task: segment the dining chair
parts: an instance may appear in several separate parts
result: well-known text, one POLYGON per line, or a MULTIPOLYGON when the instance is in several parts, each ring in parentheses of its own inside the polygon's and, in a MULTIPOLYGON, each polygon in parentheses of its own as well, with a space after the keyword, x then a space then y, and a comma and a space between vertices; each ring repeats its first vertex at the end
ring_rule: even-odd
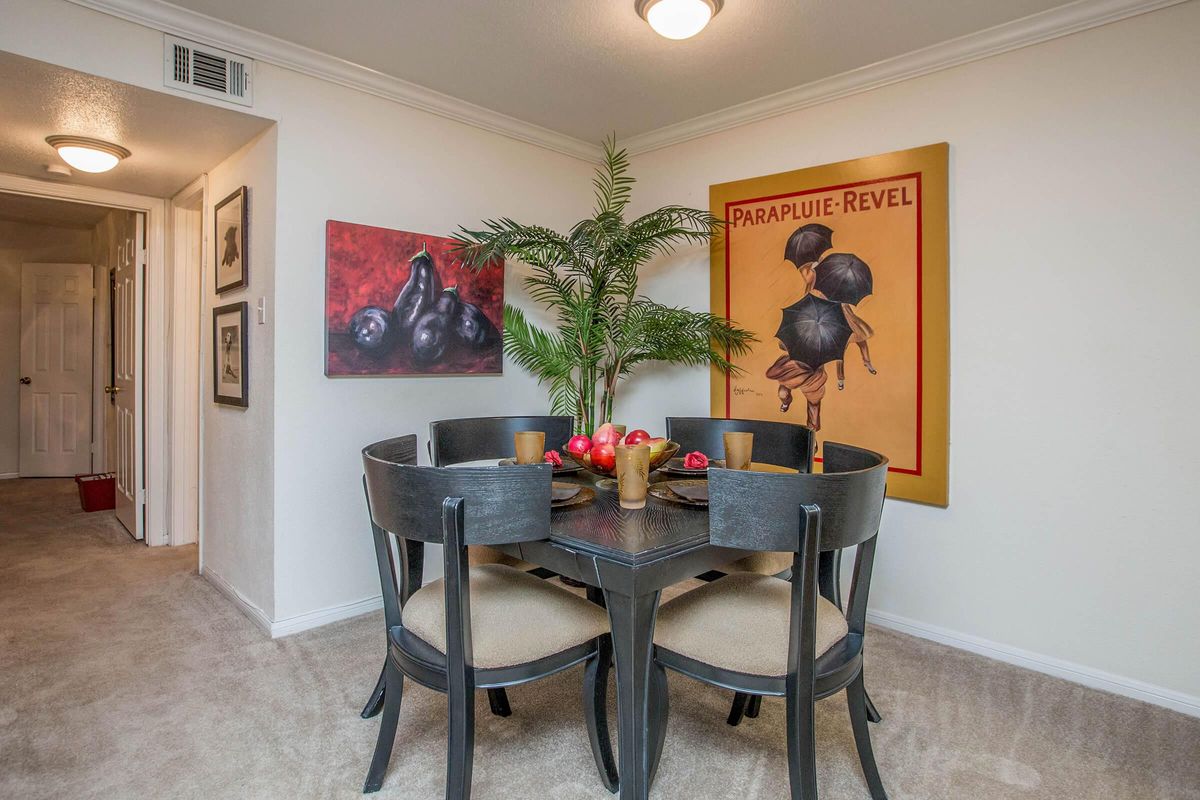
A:
MULTIPOLYGON (((754 461, 811 473, 816 445, 815 431, 803 425, 771 421, 698 417, 667 417, 666 424, 668 438, 681 443, 680 452, 685 453, 698 450, 713 458, 722 458, 724 448, 723 433, 743 431, 755 434, 753 452, 754 461)), ((727 573, 744 572, 790 577, 792 553, 759 552, 700 577, 711 580, 727 573)), ((841 608, 841 551, 822 554, 819 567, 820 577, 819 588, 823 596, 841 608)), ((757 718, 761 705, 761 697, 737 693, 734 698, 727 721, 732 726, 738 725, 744 717, 757 718)), ((865 700, 869 721, 877 723, 883 719, 867 694, 865 700)))
POLYGON ((618 783, 605 714, 611 647, 607 615, 600 607, 549 582, 503 564, 468 565, 469 545, 509 544, 549 537, 552 469, 547 465, 450 469, 416 466, 416 436, 406 436, 370 445, 363 450, 364 479, 383 596, 387 638, 384 703, 378 739, 363 790, 366 794, 380 789, 390 760, 406 677, 448 696, 447 799, 464 800, 470 795, 474 741, 474 690, 521 685, 584 663, 584 716, 593 755, 605 787, 614 792, 618 783), (426 542, 443 545, 445 577, 416 588, 409 583, 408 560, 422 557, 426 542))
MULTIPOLYGON (((558 450, 570 439, 574 418, 562 416, 507 416, 440 420, 431 423, 428 453, 433 466, 442 467, 482 460, 508 457, 515 453, 514 432, 526 430, 540 430, 546 432, 546 448, 558 450)), ((533 573, 542 578, 555 577, 553 573, 487 546, 473 546, 468 549, 470 563, 474 566, 490 563, 500 563, 533 573)), ((360 715, 364 720, 373 717, 383 710, 386 667, 381 670, 376 684, 360 715)), ((487 691, 491 710, 495 716, 508 717, 513 712, 504 688, 494 688, 487 691)), ((420 558, 409 558, 409 580, 418 588, 421 584, 422 564, 420 558)))
POLYGON ((824 446, 823 474, 782 474, 710 469, 710 542, 715 545, 755 551, 792 551, 792 581, 786 582, 753 573, 734 573, 682 595, 659 608, 655 636, 655 702, 660 711, 655 722, 652 775, 662 751, 666 725, 666 669, 747 695, 785 697, 789 770, 792 800, 817 799, 814 725, 815 701, 845 689, 853 733, 863 774, 873 800, 887 800, 873 755, 866 710, 863 663, 867 602, 885 491, 887 459, 877 453, 828 441, 824 446), (845 614, 818 591, 819 554, 857 547, 850 594, 845 614))
MULTIPOLYGON (((788 468, 807 473, 812 471, 815 435, 811 429, 798 424, 757 420, 711 418, 707 417, 667 417, 666 422, 667 438, 680 443, 679 452, 684 454, 694 451, 704 452, 710 459, 723 459, 724 447, 723 434, 727 432, 749 432, 754 434, 753 449, 753 461, 788 468)), ((784 574, 791 566, 791 554, 762 552, 729 564, 721 572, 751 572, 770 575, 784 574)))

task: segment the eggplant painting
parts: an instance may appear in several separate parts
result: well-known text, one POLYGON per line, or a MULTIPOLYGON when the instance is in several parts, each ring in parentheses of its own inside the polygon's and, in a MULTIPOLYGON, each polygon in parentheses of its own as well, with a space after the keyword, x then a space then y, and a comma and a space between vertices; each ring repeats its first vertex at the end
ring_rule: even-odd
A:
POLYGON ((454 242, 445 238, 329 220, 326 230, 326 376, 493 375, 502 373, 503 269, 467 270, 449 252, 454 242))

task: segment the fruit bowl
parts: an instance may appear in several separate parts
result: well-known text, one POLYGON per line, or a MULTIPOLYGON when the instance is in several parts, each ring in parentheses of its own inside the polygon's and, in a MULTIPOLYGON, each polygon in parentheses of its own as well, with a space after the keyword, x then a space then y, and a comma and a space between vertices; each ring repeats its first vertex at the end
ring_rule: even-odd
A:
MULTIPOLYGON (((616 473, 615 469, 606 470, 592 464, 586 453, 581 456, 577 456, 568 451, 564 445, 562 451, 564 456, 594 474, 605 477, 615 477, 616 473)), ((669 461, 680 449, 679 443, 669 439, 663 448, 657 453, 651 453, 650 470, 653 471, 669 461)))

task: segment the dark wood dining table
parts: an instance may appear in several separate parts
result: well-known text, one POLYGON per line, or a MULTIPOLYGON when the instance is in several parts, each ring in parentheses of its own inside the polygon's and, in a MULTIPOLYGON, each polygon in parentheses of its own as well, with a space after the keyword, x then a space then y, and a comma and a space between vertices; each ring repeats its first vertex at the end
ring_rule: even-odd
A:
MULTIPOLYGON (((621 800, 645 800, 649 790, 653 724, 650 691, 655 616, 663 588, 744 558, 749 552, 709 545, 708 508, 681 505, 649 496, 643 510, 621 509, 615 489, 586 472, 555 480, 571 480, 593 488, 596 495, 592 502, 555 509, 552 514, 550 539, 503 546, 504 552, 588 585, 592 599, 604 598, 611 625, 618 698, 618 757, 621 800)), ((651 482, 667 477, 652 473, 651 482)))

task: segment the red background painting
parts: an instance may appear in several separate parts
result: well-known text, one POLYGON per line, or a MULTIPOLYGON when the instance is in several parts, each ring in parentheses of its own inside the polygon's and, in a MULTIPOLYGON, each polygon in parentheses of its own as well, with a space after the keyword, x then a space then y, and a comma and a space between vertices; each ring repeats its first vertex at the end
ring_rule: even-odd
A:
POLYGON ((410 277, 410 259, 424 248, 429 251, 444 288, 457 287, 461 301, 473 303, 502 331, 503 313, 503 263, 476 272, 465 268, 448 253, 454 242, 448 238, 329 220, 326 229, 326 375, 498 374, 503 370, 500 344, 483 350, 453 352, 432 365, 414 365, 408 346, 402 343, 383 356, 366 355, 357 349, 348 333, 349 319, 362 307, 373 305, 390 311, 400 291, 410 277))

